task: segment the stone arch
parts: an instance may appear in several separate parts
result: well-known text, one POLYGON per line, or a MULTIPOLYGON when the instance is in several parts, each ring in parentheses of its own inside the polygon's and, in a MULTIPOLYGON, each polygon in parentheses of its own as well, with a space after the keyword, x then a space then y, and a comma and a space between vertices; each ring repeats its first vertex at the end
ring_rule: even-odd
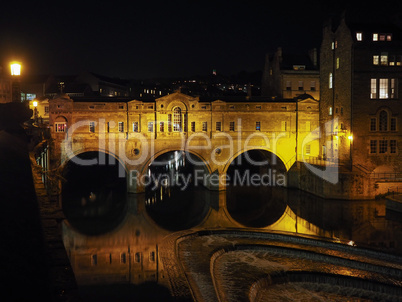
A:
POLYGON ((228 158, 228 160, 222 171, 222 173, 226 174, 229 168, 231 163, 239 156, 248 151, 256 150, 269 152, 270 153, 279 159, 282 163, 286 170, 287 172, 290 168, 292 163, 286 163, 283 157, 280 155, 274 152, 268 148, 261 147, 259 148, 248 148, 240 150, 232 155, 232 157, 228 158))

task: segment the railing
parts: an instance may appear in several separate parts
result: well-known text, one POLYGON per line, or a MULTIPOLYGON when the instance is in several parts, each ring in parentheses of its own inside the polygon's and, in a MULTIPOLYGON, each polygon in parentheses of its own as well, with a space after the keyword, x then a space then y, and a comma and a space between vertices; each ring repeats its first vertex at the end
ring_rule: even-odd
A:
POLYGON ((389 173, 383 172, 385 173, 371 173, 370 178, 372 178, 378 180, 389 180, 402 181, 402 173, 389 173))

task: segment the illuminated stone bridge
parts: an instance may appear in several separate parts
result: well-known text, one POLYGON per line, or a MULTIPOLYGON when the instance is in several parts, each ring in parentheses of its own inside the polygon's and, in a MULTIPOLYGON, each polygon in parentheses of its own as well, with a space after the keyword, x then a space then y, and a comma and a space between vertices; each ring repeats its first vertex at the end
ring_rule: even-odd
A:
MULTIPOLYGON (((73 100, 65 94, 53 99, 49 103, 51 133, 53 138, 52 155, 52 166, 62 168, 73 158, 77 164, 92 164, 88 161, 79 161, 79 155, 94 151, 110 155, 120 163, 122 176, 127 176, 128 193, 144 192, 144 187, 138 180, 147 173, 148 166, 160 155, 173 151, 185 151, 186 156, 192 159, 195 164, 200 165, 203 176, 211 178, 207 185, 210 189, 225 190, 228 168, 237 157, 247 151, 259 150, 268 161, 269 166, 286 172, 298 159, 310 157, 317 157, 319 152, 319 142, 309 134, 319 125, 319 103, 308 95, 302 96, 298 99, 283 100, 259 99, 245 99, 241 101, 203 101, 198 98, 177 92, 151 101, 103 99, 81 99, 73 100)), ((97 161, 102 164, 102 155, 92 162, 97 161)))

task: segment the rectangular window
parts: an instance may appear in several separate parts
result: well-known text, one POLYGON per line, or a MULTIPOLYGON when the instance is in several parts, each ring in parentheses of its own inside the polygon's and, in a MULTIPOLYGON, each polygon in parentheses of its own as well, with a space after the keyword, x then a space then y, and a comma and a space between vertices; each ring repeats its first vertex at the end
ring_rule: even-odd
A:
POLYGON ((193 122, 195 121, 191 122, 191 131, 194 132, 195 132, 195 122, 193 122))
POLYGON ((386 52, 382 52, 380 58, 380 64, 383 66, 388 66, 388 53, 386 52))
POLYGON ((374 41, 378 41, 378 33, 373 33, 372 40, 374 41))
POLYGON ((376 131, 376 118, 371 118, 370 121, 370 131, 376 131))
POLYGON ((160 132, 164 132, 164 123, 162 120, 160 123, 160 132))
POLYGON ((216 131, 222 131, 221 124, 221 122, 216 122, 216 131))
POLYGON ((149 254, 149 259, 151 262, 155 262, 155 251, 151 251, 149 254))
POLYGON ((49 106, 45 106, 44 108, 45 114, 49 114, 49 106))
POLYGON ((311 81, 310 84, 310 89, 311 91, 315 91, 316 89, 316 82, 315 81, 311 81))
POLYGON ((311 147, 309 143, 308 145, 307 143, 306 147, 305 151, 306 150, 305 154, 308 155, 309 155, 311 151, 311 147))
POLYGON ((286 81, 286 89, 287 91, 291 91, 291 81, 286 81))
POLYGON ((340 59, 338 56, 336 59, 336 69, 339 69, 340 65, 340 59))
POLYGON ((372 99, 376 99, 377 97, 377 79, 371 79, 371 87, 370 98, 372 99))
POLYGON ((140 263, 141 261, 141 254, 142 253, 139 252, 135 253, 134 260, 136 263, 140 263))
POLYGON ((235 131, 235 121, 234 123, 233 121, 229 123, 229 131, 235 131))
POLYGON ((370 153, 373 154, 377 153, 377 140, 370 140, 370 153))
POLYGON ((207 130, 207 122, 203 122, 202 125, 202 131, 206 132, 207 130))
POLYGON ((331 73, 329 73, 329 89, 332 89, 333 87, 333 74, 331 73))
POLYGON ((148 122, 148 132, 153 132, 153 122, 148 122))
POLYGON ((124 132, 124 122, 119 122, 118 124, 118 128, 119 132, 124 132))
POLYGON ((379 65, 379 55, 373 55, 373 65, 379 65))
POLYGON ((256 123, 256 131, 261 131, 261 123, 262 122, 258 121, 256 123))
POLYGON ((281 121, 281 131, 286 131, 287 129, 287 122, 285 121, 281 121))
POLYGON ((172 132, 172 114, 168 114, 168 132, 172 132))
POLYGON ((379 153, 382 154, 387 153, 387 149, 388 141, 386 140, 379 140, 379 153))
POLYGON ((333 109, 332 106, 330 107, 329 108, 329 114, 331 117, 333 113, 333 109))
POLYGON ((397 153, 397 141, 395 140, 390 140, 390 153, 393 154, 397 153))
POLYGON ((125 264, 127 262, 127 258, 126 253, 121 253, 120 256, 120 263, 125 264))
POLYGON ((65 122, 56 122, 55 125, 55 132, 66 132, 67 128, 67 126, 65 122))
POLYGON ((390 129, 391 131, 395 131, 397 130, 396 127, 397 122, 396 124, 396 118, 391 118, 390 123, 390 129))
POLYGON ((298 90, 304 90, 304 85, 303 81, 298 81, 298 90))
POLYGON ((94 133, 95 131, 95 122, 91 121, 90 123, 89 121, 89 132, 94 133))
POLYGON ((389 95, 388 92, 388 79, 379 79, 379 98, 382 99, 387 99, 389 95))
POLYGON ((396 83, 395 85, 396 80, 393 78, 391 79, 390 80, 390 98, 396 98, 396 83))
POLYGON ((91 254, 91 264, 92 266, 96 266, 97 264, 97 254, 93 254, 92 256, 91 254))
POLYGON ((361 32, 357 32, 356 35, 357 42, 358 41, 362 41, 362 33, 361 32))
POLYGON ((139 132, 139 123, 137 122, 133 122, 132 124, 133 128, 133 132, 139 132))

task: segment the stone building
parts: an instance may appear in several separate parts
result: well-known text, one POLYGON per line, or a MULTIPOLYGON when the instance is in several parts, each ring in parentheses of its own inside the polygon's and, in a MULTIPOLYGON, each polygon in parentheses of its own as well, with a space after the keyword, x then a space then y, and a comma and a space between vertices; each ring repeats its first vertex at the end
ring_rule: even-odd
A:
POLYGON ((291 99, 303 94, 310 94, 315 100, 320 100, 320 81, 319 70, 317 53, 317 49, 310 50, 308 54, 296 54, 284 53, 280 47, 273 55, 267 54, 264 68, 261 95, 271 97, 282 99, 291 99))
POLYGON ((400 130, 402 126, 399 114, 401 109, 402 67, 402 42, 401 29, 391 24, 359 23, 354 23, 352 18, 344 12, 337 27, 330 23, 324 25, 320 57, 320 106, 321 146, 320 155, 325 159, 334 160, 338 159, 341 165, 349 166, 352 171, 362 171, 366 173, 371 173, 371 178, 377 178, 385 172, 381 177, 390 178, 397 178, 397 174, 402 168, 402 160, 398 148, 402 143, 400 130))

